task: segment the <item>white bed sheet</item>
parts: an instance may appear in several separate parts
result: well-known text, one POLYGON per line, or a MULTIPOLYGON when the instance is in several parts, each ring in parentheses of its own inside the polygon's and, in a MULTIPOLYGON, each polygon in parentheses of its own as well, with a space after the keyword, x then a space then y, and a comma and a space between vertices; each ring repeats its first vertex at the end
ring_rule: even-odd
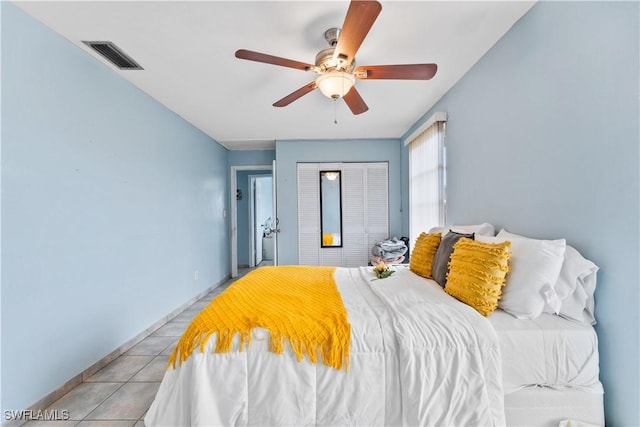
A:
POLYGON ((558 427, 562 421, 570 420, 573 426, 587 425, 592 426, 605 426, 603 394, 587 392, 579 390, 566 389, 561 391, 547 388, 535 387, 525 389, 505 395, 505 409, 507 426, 512 427, 518 426, 537 427, 558 427))
POLYGON ((501 310, 497 310, 488 318, 498 334, 503 363, 503 386, 505 394, 531 387, 539 386, 560 390, 570 389, 602 394, 603 390, 599 377, 598 339, 594 328, 590 325, 569 321, 553 314, 542 314, 539 318, 531 320, 518 319, 501 310))
POLYGON ((145 418, 145 425, 485 425, 505 425, 500 352, 496 334, 490 323, 471 308, 450 297, 435 283, 421 278, 400 266, 394 275, 384 280, 375 280, 370 268, 337 268, 336 281, 348 313, 352 336, 349 373, 306 361, 297 362, 289 350, 280 356, 267 352, 266 331, 257 329, 248 351, 213 354, 215 337, 211 337, 203 353, 195 352, 179 368, 168 370, 145 418))

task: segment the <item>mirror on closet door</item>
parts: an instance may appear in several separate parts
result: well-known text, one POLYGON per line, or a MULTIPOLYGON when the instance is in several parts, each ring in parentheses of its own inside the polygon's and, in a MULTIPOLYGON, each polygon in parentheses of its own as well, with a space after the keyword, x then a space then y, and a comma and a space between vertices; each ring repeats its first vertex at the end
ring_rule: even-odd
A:
POLYGON ((342 247, 342 235, 341 182, 341 171, 336 170, 330 171, 320 171, 320 202, 321 224, 321 247, 342 247))

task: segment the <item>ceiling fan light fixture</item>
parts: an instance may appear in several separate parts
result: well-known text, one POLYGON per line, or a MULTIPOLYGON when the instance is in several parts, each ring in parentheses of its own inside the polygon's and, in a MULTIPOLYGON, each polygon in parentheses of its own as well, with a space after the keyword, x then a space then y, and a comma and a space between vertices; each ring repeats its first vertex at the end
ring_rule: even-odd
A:
POLYGON ((316 54, 315 65, 244 49, 236 51, 237 58, 307 71, 311 71, 319 75, 316 79, 274 103, 273 107, 284 107, 316 89, 320 90, 325 96, 335 100, 342 98, 353 114, 357 115, 368 111, 368 106, 354 86, 356 79, 379 80, 430 80, 437 71, 437 64, 408 64, 356 66, 355 58, 358 50, 381 11, 382 6, 378 0, 351 0, 342 28, 331 28, 325 31, 325 37, 330 47, 322 50, 316 54))
POLYGON ((319 76, 315 81, 316 85, 324 95, 329 98, 336 99, 341 98, 349 92, 355 83, 355 78, 352 74, 340 71, 331 71, 319 76))

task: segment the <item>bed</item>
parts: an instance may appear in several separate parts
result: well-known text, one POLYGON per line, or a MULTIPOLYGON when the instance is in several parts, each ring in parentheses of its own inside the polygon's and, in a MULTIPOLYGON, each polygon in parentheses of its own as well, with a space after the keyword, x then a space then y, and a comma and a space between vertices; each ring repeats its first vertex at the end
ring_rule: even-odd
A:
MULTIPOLYGON (((238 353, 238 336, 231 353, 214 353, 215 340, 212 336, 202 353, 196 351, 179 367, 167 370, 156 397, 145 418, 145 425, 483 425, 503 425, 504 417, 498 338, 489 322, 469 307, 444 294, 438 285, 426 282, 404 267, 385 280, 374 280, 371 267, 335 269, 335 280, 349 317, 351 328, 350 362, 348 372, 309 362, 305 357, 300 363, 288 348, 282 356, 268 352, 267 331, 254 329, 252 344, 244 351, 238 353), (429 381, 422 381, 426 372, 431 373, 429 381)), ((278 267, 261 267, 265 270, 278 267)))
MULTIPOLYGON (((553 295, 543 286, 536 290, 554 309, 532 302, 529 294, 525 306, 517 298, 519 276, 525 274, 528 288, 532 286, 532 276, 544 276, 545 267, 537 260, 533 274, 520 256, 540 242, 516 242, 518 236, 501 233, 515 243, 511 249, 511 294, 503 295, 506 304, 488 315, 481 315, 476 308, 455 298, 438 282, 415 273, 410 266, 394 266, 391 277, 378 279, 372 267, 336 268, 331 272, 350 324, 350 352, 347 366, 325 364, 321 357, 301 356, 299 344, 283 345, 280 354, 275 354, 271 343, 274 333, 259 327, 222 339, 229 341, 227 350, 218 353, 219 338, 213 333, 181 362, 168 367, 155 399, 145 417, 146 426, 167 425, 526 425, 552 426, 565 425, 604 425, 603 390, 599 378, 598 341, 592 322, 594 281, 597 268, 568 252, 573 257, 566 261, 564 242, 553 295), (579 309, 572 314, 573 300, 579 300, 579 309), (533 307, 539 312, 529 316, 525 311, 533 307), (563 290, 567 278, 576 283, 563 290)), ((283 267, 264 267, 249 274, 268 274, 283 267)), ((421 259, 417 241, 411 259, 421 259)), ((225 291, 245 286, 241 278, 225 291)), ((451 257, 449 276, 454 276, 454 251, 451 257)), ((535 252, 548 257, 550 252, 537 247, 535 252)), ((263 278, 247 275, 248 279, 261 284, 263 278)), ((536 257, 527 253, 527 264, 536 257)), ((493 237, 478 239, 492 241, 493 237)))

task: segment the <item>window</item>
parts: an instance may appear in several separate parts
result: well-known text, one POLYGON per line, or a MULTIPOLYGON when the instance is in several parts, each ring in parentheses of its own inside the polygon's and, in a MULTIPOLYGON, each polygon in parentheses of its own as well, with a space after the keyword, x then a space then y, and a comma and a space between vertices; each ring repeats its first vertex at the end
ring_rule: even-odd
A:
POLYGON ((411 242, 415 242, 420 233, 437 226, 443 226, 445 222, 446 199, 445 194, 445 149, 444 144, 446 125, 446 113, 436 113, 420 128, 405 141, 409 146, 409 208, 410 236, 411 242))

